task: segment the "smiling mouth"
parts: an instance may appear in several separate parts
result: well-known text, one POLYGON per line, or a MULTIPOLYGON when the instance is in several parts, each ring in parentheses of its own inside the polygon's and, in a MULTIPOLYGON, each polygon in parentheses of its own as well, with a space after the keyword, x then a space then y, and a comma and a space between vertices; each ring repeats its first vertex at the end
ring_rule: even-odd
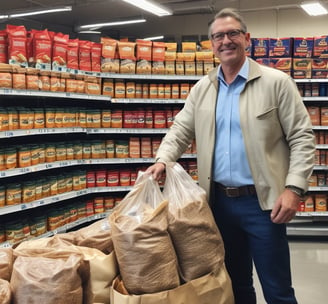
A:
POLYGON ((220 52, 227 52, 235 50, 237 48, 230 48, 226 49, 221 49, 220 52))

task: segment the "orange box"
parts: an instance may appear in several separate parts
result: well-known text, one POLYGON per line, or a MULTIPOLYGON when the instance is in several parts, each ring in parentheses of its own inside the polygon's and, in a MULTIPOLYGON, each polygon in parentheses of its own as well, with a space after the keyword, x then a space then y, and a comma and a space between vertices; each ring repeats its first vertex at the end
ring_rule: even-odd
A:
POLYGON ((130 137, 129 142, 129 157, 132 158, 140 158, 140 141, 139 137, 130 137))
POLYGON ((320 111, 320 107, 316 106, 307 106, 307 108, 311 121, 313 125, 319 125, 321 124, 321 120, 320 118, 321 114, 320 111))
POLYGON ((152 156, 152 151, 151 138, 149 137, 144 137, 142 138, 141 139, 141 157, 144 158, 151 158, 152 156))
POLYGON ((309 180, 309 186, 312 187, 317 187, 317 176, 314 174, 312 174, 309 180))
POLYGON ((315 194, 315 211, 327 211, 327 195, 325 194, 315 194))
POLYGON ((320 111, 321 115, 321 125, 323 126, 327 126, 328 124, 328 107, 321 107, 320 111))
POLYGON ((314 210, 314 200, 313 196, 310 196, 306 198, 304 206, 304 211, 307 212, 313 212, 314 210))

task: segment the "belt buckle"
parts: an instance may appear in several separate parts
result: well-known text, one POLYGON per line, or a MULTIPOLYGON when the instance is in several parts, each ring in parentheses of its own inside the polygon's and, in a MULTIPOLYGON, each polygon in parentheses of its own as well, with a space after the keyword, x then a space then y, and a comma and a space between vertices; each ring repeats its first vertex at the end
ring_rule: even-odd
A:
POLYGON ((240 196, 240 192, 238 188, 234 187, 226 187, 225 190, 227 197, 233 198, 238 197, 240 196))

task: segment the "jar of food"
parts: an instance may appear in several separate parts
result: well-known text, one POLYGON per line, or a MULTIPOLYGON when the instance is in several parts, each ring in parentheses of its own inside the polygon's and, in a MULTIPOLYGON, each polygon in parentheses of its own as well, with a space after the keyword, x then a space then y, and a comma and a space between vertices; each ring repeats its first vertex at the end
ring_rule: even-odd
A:
POLYGON ((10 169, 17 168, 17 151, 15 147, 9 147, 4 149, 5 159, 5 163, 6 169, 10 169))
POLYGON ((23 203, 27 203, 31 202, 35 200, 35 181, 24 181, 22 185, 22 199, 23 203))
POLYGON ((22 168, 26 167, 31 166, 32 162, 31 161, 31 150, 30 146, 26 145, 28 146, 19 146, 18 151, 18 167, 22 168))

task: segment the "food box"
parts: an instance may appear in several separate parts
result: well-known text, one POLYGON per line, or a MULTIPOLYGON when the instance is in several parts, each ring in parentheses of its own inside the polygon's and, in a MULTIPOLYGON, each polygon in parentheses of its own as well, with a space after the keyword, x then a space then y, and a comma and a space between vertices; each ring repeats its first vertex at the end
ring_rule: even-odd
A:
POLYGON ((292 67, 292 58, 288 57, 290 58, 270 58, 270 66, 277 69, 287 71, 285 70, 289 70, 290 71, 292 67))
POLYGON ((313 56, 313 57, 324 58, 328 58, 328 36, 326 35, 324 36, 318 36, 314 37, 313 56))
POLYGON ((264 58, 269 57, 269 38, 253 38, 251 39, 252 43, 252 57, 255 58, 264 58))
POLYGON ((293 57, 296 58, 312 58, 314 39, 313 41, 313 37, 308 37, 306 38, 302 37, 294 37, 293 40, 293 57))
POLYGON ((293 43, 293 38, 270 38, 269 43, 269 57, 292 57, 293 53, 292 51, 293 43))
POLYGON ((324 70, 328 68, 328 59, 318 58, 313 58, 312 61, 312 70, 324 70))
POLYGON ((268 66, 270 66, 270 58, 257 58, 254 60, 260 64, 268 66))

